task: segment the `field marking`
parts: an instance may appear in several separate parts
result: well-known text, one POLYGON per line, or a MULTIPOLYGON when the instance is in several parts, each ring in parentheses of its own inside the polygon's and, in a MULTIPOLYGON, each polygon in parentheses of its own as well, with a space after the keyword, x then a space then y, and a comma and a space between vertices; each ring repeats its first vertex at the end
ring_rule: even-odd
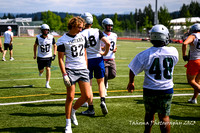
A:
MULTIPOLYGON (((13 81, 26 80, 36 80, 47 79, 45 78, 27 78, 25 79, 10 79, 0 80, 0 82, 13 81)), ((186 76, 186 73, 182 73, 180 74, 173 74, 173 76, 186 76)), ((117 75, 116 77, 120 78, 123 77, 129 77, 129 75, 117 75)), ((53 79, 62 79, 62 77, 58 77, 60 78, 50 78, 53 79)), ((143 75, 136 75, 139 76, 145 76, 143 75)))
MULTIPOLYGON (((42 100, 34 101, 20 102, 6 103, 0 103, 0 106, 13 105, 25 104, 36 103, 51 102, 61 101, 65 101, 67 99, 52 99, 48 100, 42 100)), ((106 97, 106 99, 121 98, 134 98, 143 97, 143 95, 129 95, 125 96, 110 96, 106 97)), ((190 96, 194 94, 192 94, 175 94, 172 96, 190 96)), ((93 97, 93 99, 100 99, 100 97, 93 97)), ((79 98, 74 98, 74 100, 76 100, 79 98)))
MULTIPOLYGON (((16 96, 4 97, 0 97, 0 99, 5 99, 20 98, 30 97, 43 96, 54 95, 65 94, 65 95, 68 93, 64 92, 59 92, 61 93, 56 93, 42 94, 28 95, 16 96)), ((127 92, 126 88, 125 90, 111 90, 106 92, 110 92, 108 93, 112 92, 127 92)), ((193 88, 174 88, 174 90, 193 90, 193 88)), ((143 89, 136 89, 138 90, 133 90, 136 91, 143 91, 143 89)), ((93 93, 100 93, 97 91, 93 91, 93 93)), ((75 94, 80 94, 80 92, 75 92, 75 94)))

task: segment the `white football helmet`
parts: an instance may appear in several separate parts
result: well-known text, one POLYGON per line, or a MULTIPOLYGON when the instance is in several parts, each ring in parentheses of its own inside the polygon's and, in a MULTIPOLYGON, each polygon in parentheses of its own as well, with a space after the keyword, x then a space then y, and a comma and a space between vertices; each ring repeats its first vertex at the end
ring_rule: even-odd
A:
POLYGON ((12 29, 11 26, 8 26, 7 28, 8 30, 12 29))
POLYGON ((88 25, 93 24, 93 16, 88 12, 86 12, 82 14, 81 17, 82 18, 85 20, 86 24, 90 24, 88 25))
POLYGON ((41 30, 46 30, 44 29, 50 30, 49 26, 46 24, 42 24, 41 26, 41 30))
POLYGON ((200 24, 198 23, 196 23, 190 27, 190 29, 189 33, 193 33, 197 31, 200 31, 200 24))
POLYGON ((168 29, 163 25, 159 24, 158 24, 154 26, 153 26, 151 30, 150 31, 150 37, 151 41, 157 40, 160 41, 164 42, 164 45, 168 45, 170 38, 168 29))
POLYGON ((102 27, 106 30, 106 25, 112 25, 113 27, 113 22, 110 18, 107 18, 103 19, 102 23, 102 27))

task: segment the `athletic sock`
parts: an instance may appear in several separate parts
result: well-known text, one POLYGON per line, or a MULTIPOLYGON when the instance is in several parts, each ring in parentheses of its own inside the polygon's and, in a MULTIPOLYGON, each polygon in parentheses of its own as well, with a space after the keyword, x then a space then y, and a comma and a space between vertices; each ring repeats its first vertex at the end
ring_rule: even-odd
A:
POLYGON ((91 111, 92 110, 94 110, 94 109, 93 105, 89 105, 89 108, 87 108, 91 111))
POLYGON ((105 102, 105 97, 101 97, 100 101, 101 99, 101 102, 105 102))
POLYGON ((75 114, 76 111, 73 107, 71 113, 74 114, 75 114))
POLYGON ((71 119, 66 119, 66 127, 71 127, 71 119))

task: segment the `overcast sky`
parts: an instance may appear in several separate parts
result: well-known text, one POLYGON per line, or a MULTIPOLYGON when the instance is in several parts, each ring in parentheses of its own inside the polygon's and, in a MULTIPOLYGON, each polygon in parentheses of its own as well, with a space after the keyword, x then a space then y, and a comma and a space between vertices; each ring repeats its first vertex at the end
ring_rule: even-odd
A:
MULTIPOLYGON (((3 13, 33 13, 50 10, 51 11, 65 12, 72 13, 78 13, 89 12, 93 14, 100 14, 104 13, 105 14, 112 14, 116 13, 121 14, 127 13, 134 12, 136 8, 138 9, 142 9, 149 4, 153 5, 152 6, 152 9, 155 10, 155 0, 0 0, 0 12, 3 13)), ((187 5, 191 3, 192 0, 158 0, 158 9, 160 8, 159 7, 164 5, 168 8, 169 12, 178 11, 184 3, 187 5)), ((194 1, 200 1, 198 0, 193 0, 194 1)))

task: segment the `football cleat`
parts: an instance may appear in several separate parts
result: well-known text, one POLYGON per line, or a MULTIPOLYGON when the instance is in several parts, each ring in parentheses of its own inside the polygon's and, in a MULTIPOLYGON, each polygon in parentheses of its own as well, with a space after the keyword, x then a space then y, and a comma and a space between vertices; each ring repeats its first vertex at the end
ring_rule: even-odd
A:
POLYGON ((51 88, 49 84, 46 84, 45 87, 47 88, 51 88))
POLYGON ((72 133, 72 131, 71 127, 66 127, 65 129, 65 133, 72 133))
POLYGON ((10 61, 13 61, 15 59, 12 57, 11 56, 10 61))
POLYGON ((71 113, 71 119, 73 124, 77 126, 78 126, 78 123, 75 113, 71 113))
POLYGON ((106 115, 108 112, 105 102, 101 102, 100 106, 103 114, 106 115))
POLYGON ((4 58, 3 56, 2 61, 6 61, 5 56, 4 58))
POLYGON ((81 114, 90 116, 94 116, 95 115, 95 111, 93 110, 91 110, 87 109, 86 111, 82 111, 81 114))
POLYGON ((89 106, 87 102, 83 103, 81 107, 88 107, 89 106))
POLYGON ((44 73, 40 73, 39 71, 39 74, 40 78, 43 74, 44 73))
POLYGON ((188 100, 188 103, 197 104, 197 102, 196 98, 192 100, 192 98, 188 100))

